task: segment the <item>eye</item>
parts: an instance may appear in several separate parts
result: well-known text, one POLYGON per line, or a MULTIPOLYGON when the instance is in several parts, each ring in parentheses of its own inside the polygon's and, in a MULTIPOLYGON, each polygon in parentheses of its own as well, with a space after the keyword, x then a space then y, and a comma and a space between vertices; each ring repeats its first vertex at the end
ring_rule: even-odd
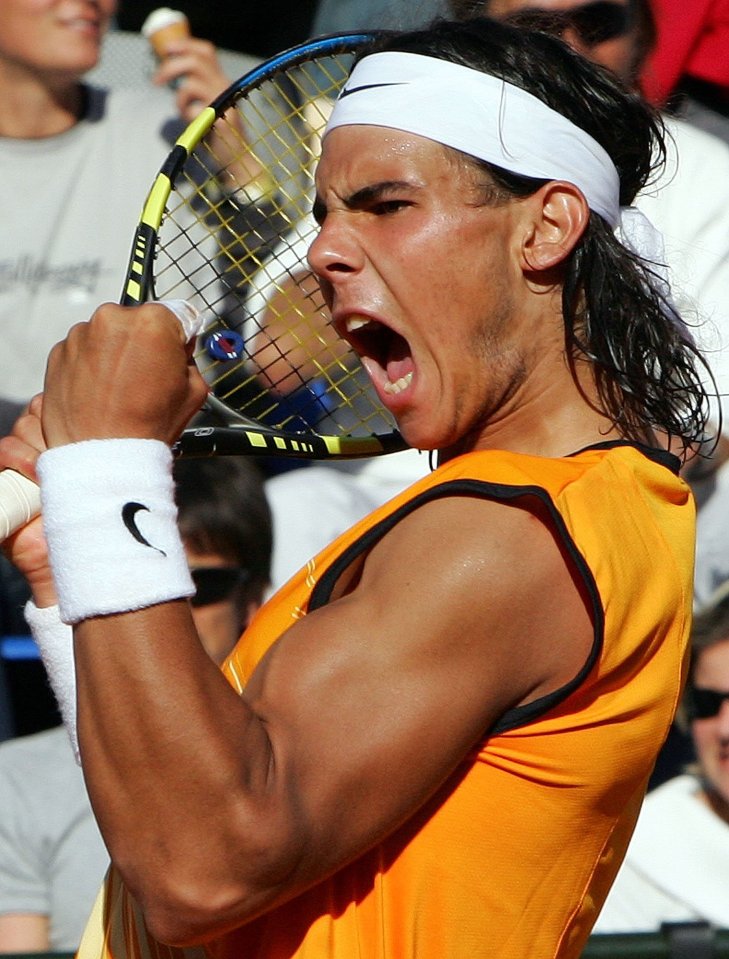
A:
POLYGON ((375 215, 380 216, 392 214, 400 211, 400 210, 410 206, 410 202, 403 199, 390 199, 386 200, 382 200, 372 205, 370 209, 375 215))

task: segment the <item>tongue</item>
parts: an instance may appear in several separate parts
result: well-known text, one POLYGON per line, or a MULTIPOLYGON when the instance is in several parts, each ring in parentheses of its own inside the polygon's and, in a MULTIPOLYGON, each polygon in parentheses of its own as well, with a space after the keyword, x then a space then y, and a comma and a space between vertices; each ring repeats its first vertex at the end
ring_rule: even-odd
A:
POLYGON ((386 369, 387 379, 392 383, 394 383, 414 370, 414 365, 410 356, 397 360, 389 359, 385 368, 386 369))
POLYGON ((409 351, 408 342, 402 337, 398 336, 394 336, 392 342, 389 347, 385 368, 388 380, 393 383, 414 370, 414 366, 413 361, 409 351))

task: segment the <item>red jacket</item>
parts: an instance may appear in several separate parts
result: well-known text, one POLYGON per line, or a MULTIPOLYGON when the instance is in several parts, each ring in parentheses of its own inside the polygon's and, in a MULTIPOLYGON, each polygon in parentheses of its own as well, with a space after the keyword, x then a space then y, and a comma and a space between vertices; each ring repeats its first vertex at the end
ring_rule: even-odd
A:
POLYGON ((714 84, 723 90, 729 102, 729 0, 651 0, 656 21, 658 37, 655 51, 646 64, 642 78, 642 87, 648 98, 656 104, 663 104, 675 88, 681 77, 687 76, 714 84))

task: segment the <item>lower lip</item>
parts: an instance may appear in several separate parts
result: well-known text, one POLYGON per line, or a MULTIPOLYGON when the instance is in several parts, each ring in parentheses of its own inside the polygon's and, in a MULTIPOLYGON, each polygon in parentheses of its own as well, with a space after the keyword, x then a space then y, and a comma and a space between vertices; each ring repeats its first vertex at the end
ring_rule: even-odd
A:
POLYGON ((375 387, 379 399, 382 404, 394 417, 399 418, 412 408, 414 400, 413 393, 413 388, 411 384, 407 388, 397 393, 392 393, 386 392, 378 386, 375 387))
POLYGON ((62 28, 71 31, 80 35, 96 38, 100 36, 101 30, 99 23, 74 21, 70 22, 61 23, 62 28))

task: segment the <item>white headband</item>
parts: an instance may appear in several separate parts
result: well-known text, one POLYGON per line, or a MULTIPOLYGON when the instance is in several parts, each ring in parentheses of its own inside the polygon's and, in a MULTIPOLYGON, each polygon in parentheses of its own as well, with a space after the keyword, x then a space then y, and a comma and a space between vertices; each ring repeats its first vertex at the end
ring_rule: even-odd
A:
POLYGON ((344 125, 372 125, 396 129, 424 137, 518 174, 550 180, 565 180, 579 187, 592 211, 600 214, 614 229, 619 219, 619 176, 607 152, 591 136, 536 97, 510 83, 468 67, 425 55, 389 51, 368 55, 355 66, 334 107, 325 132, 344 125))
POLYGON ((665 312, 679 326, 686 339, 693 339, 671 300, 670 278, 665 262, 663 236, 636 207, 619 207, 619 174, 605 149, 590 135, 535 96, 510 83, 474 69, 434 57, 388 50, 366 56, 355 66, 335 104, 324 134, 343 125, 374 125, 416 134, 521 175, 550 180, 565 180, 580 188, 591 210, 602 216, 616 233, 618 240, 648 263, 653 278, 649 282, 663 299, 665 312))

